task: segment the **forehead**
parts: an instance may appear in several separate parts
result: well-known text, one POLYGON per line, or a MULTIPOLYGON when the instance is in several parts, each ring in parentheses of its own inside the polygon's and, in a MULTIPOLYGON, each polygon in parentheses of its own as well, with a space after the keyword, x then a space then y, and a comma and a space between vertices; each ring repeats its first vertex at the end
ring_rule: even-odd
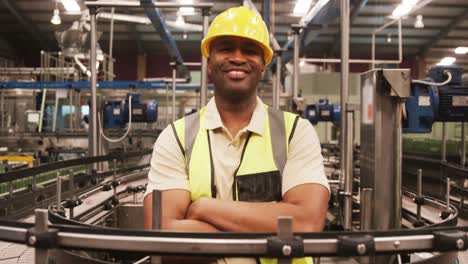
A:
POLYGON ((231 45, 247 47, 255 47, 259 49, 261 49, 260 45, 256 42, 253 40, 247 38, 232 36, 220 36, 213 40, 210 46, 213 48, 217 46, 227 45, 231 45))

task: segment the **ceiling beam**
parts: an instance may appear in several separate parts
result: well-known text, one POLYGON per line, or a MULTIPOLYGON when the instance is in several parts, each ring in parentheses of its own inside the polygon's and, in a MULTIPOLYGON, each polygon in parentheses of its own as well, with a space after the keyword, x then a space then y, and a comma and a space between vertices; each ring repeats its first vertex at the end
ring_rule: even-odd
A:
POLYGON ((430 39, 422 48, 420 54, 423 58, 427 54, 431 47, 438 43, 441 39, 446 37, 449 33, 461 24, 464 20, 468 18, 468 8, 465 8, 463 12, 454 18, 444 29, 440 31, 438 35, 433 38, 430 39))
POLYGON ((190 73, 188 69, 184 64, 184 61, 173 36, 170 31, 165 21, 159 8, 145 8, 144 10, 146 14, 150 20, 154 28, 158 33, 160 37, 167 49, 169 53, 172 61, 176 62, 177 68, 177 76, 181 78, 190 78, 190 73))
POLYGON ((41 33, 35 24, 31 23, 27 18, 23 16, 17 8, 12 2, 11 0, 0 0, 0 1, 18 21, 22 26, 33 38, 35 40, 40 44, 38 48, 44 49, 49 48, 51 43, 46 40, 41 33))

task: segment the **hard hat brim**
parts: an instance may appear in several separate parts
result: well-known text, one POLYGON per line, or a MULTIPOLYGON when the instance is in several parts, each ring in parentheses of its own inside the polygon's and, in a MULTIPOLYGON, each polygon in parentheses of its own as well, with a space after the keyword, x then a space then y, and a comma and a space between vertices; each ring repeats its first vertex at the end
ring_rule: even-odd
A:
POLYGON ((273 51, 270 46, 268 46, 259 41, 255 39, 246 37, 243 35, 237 33, 229 32, 225 32, 227 33, 223 33, 204 38, 201 43, 201 48, 202 54, 205 58, 209 58, 210 50, 210 46, 213 40, 217 39, 217 38, 225 36, 238 37, 254 41, 261 48, 263 52, 263 55, 265 66, 269 65, 272 59, 273 55, 273 51))

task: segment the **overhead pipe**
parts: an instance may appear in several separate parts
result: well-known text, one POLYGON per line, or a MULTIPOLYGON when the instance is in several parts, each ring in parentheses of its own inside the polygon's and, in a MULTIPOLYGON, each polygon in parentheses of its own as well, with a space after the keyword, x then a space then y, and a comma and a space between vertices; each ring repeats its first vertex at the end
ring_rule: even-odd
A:
MULTIPOLYGON (((145 7, 144 10, 146 15, 147 15, 156 31, 159 33, 160 37, 167 49, 172 59, 176 62, 177 66, 177 72, 181 78, 186 78, 184 79, 190 80, 190 74, 188 69, 185 65, 181 54, 178 48, 174 38, 170 32, 166 23, 163 17, 159 8, 153 8, 145 7)), ((154 0, 139 0, 142 5, 149 2, 153 3, 158 1, 154 0)))
MULTIPOLYGON (((301 20, 298 25, 305 27, 310 27, 313 25, 326 25, 332 22, 335 18, 339 16, 339 12, 336 12, 339 7, 340 0, 319 0, 315 5, 301 20)), ((289 52, 282 52, 282 62, 285 64, 289 62, 293 57, 289 52)), ((294 43, 294 38, 290 37, 283 46, 283 51, 288 51, 294 43)), ((307 38, 308 31, 301 31, 301 41, 303 41, 307 38)), ((276 64, 276 57, 269 66, 273 68, 276 64)))
POLYGON ((276 73, 274 77, 273 87, 272 92, 272 107, 275 109, 279 109, 280 105, 281 89, 280 91, 281 85, 281 70, 282 64, 281 60, 282 50, 278 42, 272 36, 275 34, 272 32, 270 32, 270 38, 272 43, 271 45, 273 49, 276 54, 276 57, 275 57, 277 61, 276 66, 276 73))
POLYGON ((297 99, 299 92, 299 59, 300 41, 299 37, 300 33, 300 29, 298 28, 293 28, 293 37, 294 41, 293 60, 293 99, 297 99))
POLYGON ((113 58, 113 48, 114 30, 114 19, 115 7, 111 8, 110 30, 109 49, 109 65, 110 79, 108 80, 112 81, 114 78, 114 74, 113 76, 114 71, 113 58))
MULTIPOLYGON (((372 59, 348 59, 349 63, 354 64, 372 64, 372 68, 374 68, 375 64, 399 64, 403 61, 402 40, 402 27, 401 20, 392 20, 375 30, 372 34, 372 59), (379 32, 392 25, 397 22, 398 22, 398 60, 375 60, 375 35, 379 32)), ((341 59, 331 58, 305 58, 301 60, 306 62, 329 63, 341 63, 341 59)))
POLYGON ((398 22, 398 48, 399 52, 397 61, 393 61, 392 63, 398 64, 402 62, 403 58, 402 49, 402 23, 401 19, 397 19, 399 20, 393 20, 388 22, 374 31, 372 34, 372 50, 371 48, 372 56, 372 68, 375 68, 376 61, 375 58, 375 41, 375 37, 377 33, 388 27, 392 25, 396 22, 398 22))
MULTIPOLYGON (((339 16, 339 13, 327 14, 327 11, 333 9, 332 6, 337 6, 340 0, 319 0, 301 20, 298 24, 304 26, 308 26, 314 23, 319 24, 328 24, 324 22, 332 22, 335 18, 339 16), (323 19, 324 21, 320 21, 323 19)), ((288 50, 294 42, 291 38, 285 44, 283 47, 284 50, 288 50)), ((306 34, 302 34, 302 38, 304 38, 306 34)))
MULTIPOLYGON (((273 43, 278 43, 273 33, 272 35, 270 31, 270 27, 269 23, 270 19, 269 8, 270 8, 269 1, 271 0, 265 0, 264 3, 264 16, 263 16, 265 23, 267 26, 268 30, 270 33, 270 41, 273 47, 273 43), (265 9, 265 6, 267 6, 268 10, 268 15, 265 9)), ((250 0, 244 0, 243 3, 244 6, 247 7, 256 13, 257 15, 262 16, 256 7, 254 3, 250 0)), ((271 63, 270 66, 272 65, 271 63)))
POLYGON ((267 27, 269 33, 270 31, 270 0, 264 0, 263 9, 263 18, 267 27))

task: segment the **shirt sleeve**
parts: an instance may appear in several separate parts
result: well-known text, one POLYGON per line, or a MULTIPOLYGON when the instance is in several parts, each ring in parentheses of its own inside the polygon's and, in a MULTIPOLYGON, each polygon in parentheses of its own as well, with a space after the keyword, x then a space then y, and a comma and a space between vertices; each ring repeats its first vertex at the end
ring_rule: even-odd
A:
POLYGON ((330 189, 323 165, 323 158, 321 154, 321 148, 319 140, 315 130, 311 123, 305 119, 301 118, 298 121, 294 134, 289 145, 288 158, 283 172, 282 189, 282 195, 292 188, 301 184, 312 183, 319 184, 325 187, 330 191, 330 189))
POLYGON ((185 163, 185 159, 175 137, 175 135, 170 125, 169 125, 160 134, 155 143, 150 163, 150 169, 148 175, 148 184, 146 189, 145 196, 155 190, 185 189, 189 191, 188 175, 185 163))

